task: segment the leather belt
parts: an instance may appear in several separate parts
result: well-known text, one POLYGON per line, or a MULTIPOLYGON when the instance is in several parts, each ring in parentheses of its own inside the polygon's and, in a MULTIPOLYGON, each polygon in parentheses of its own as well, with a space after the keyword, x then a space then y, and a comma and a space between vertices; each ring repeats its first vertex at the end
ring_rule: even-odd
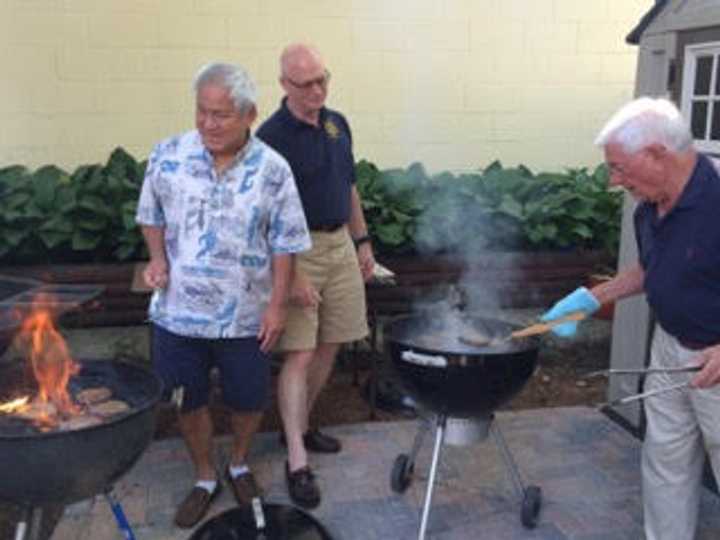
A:
POLYGON ((327 224, 313 225, 309 227, 311 232, 334 232, 338 230, 344 226, 343 222, 339 224, 327 224))
POLYGON ((703 343, 691 340, 681 338, 677 338, 680 345, 687 349, 695 351, 704 349, 713 346, 713 344, 703 343))

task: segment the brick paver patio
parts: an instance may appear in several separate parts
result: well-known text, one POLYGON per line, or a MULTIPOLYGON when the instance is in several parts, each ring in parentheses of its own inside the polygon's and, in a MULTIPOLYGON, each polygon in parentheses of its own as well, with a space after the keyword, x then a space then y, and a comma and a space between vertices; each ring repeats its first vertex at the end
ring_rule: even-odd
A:
MULTIPOLYGON (((542 486, 543 504, 537 529, 527 530, 520 524, 520 506, 508 472, 492 439, 467 447, 444 446, 427 537, 437 540, 509 540, 526 538, 544 540, 635 540, 642 538, 639 463, 639 442, 599 412, 585 407, 575 407, 499 413, 496 418, 526 483, 542 486)), ((416 464, 417 478, 402 496, 390 490, 389 479, 393 461, 399 453, 409 451, 419 422, 404 421, 336 426, 327 430, 342 438, 344 449, 340 455, 311 457, 323 491, 323 503, 313 513, 338 540, 416 539, 432 447, 432 437, 427 438, 416 464)), ((115 489, 138 540, 186 540, 191 533, 171 525, 176 504, 183 498, 191 480, 191 466, 181 441, 174 439, 154 442, 135 467, 119 483, 115 489)), ((69 507, 51 540, 115 540, 121 537, 109 507, 102 496, 69 507)), ((249 461, 270 502, 288 502, 284 481, 284 453, 275 432, 258 435, 249 461)), ((709 492, 703 494, 699 540, 720 539, 720 500, 709 492)), ((228 488, 212 506, 210 516, 232 507, 233 501, 228 488)), ((223 437, 219 449, 222 458, 228 454, 229 440, 223 437)))

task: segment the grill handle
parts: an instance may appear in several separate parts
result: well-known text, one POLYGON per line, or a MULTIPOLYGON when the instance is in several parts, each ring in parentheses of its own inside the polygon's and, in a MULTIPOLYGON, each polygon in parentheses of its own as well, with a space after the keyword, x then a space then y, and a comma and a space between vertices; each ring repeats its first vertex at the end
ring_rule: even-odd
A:
POLYGON ((430 355, 413 352, 408 350, 401 353, 402 360, 411 363, 422 366, 439 367, 447 367, 448 363, 447 359, 443 356, 439 355, 430 355))

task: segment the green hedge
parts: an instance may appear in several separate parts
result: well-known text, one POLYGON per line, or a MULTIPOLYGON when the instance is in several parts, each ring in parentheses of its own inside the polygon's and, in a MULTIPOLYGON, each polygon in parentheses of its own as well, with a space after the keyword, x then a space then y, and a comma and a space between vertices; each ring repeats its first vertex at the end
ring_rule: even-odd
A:
MULTIPOLYGON (((603 165, 590 172, 586 169, 571 169, 563 173, 533 174, 527 167, 505 168, 497 161, 477 173, 454 175, 447 173, 428 175, 419 163, 404 169, 381 170, 365 160, 356 163, 357 182, 370 232, 377 250, 382 254, 470 252, 484 250, 563 249, 574 248, 605 249, 614 254, 617 248, 620 228, 621 195, 606 191, 607 173, 603 165)), ((104 165, 84 165, 70 174, 51 164, 32 171, 18 164, 0 169, 0 264, 127 261, 143 259, 146 254, 140 231, 133 219, 147 161, 138 161, 121 148, 117 148, 104 165)))
POLYGON ((608 175, 605 165, 600 165, 590 172, 587 168, 569 169, 563 173, 534 173, 526 167, 505 168, 497 161, 474 173, 454 175, 446 172, 429 176, 420 164, 414 164, 406 169, 379 170, 370 162, 362 161, 357 164, 358 184, 370 230, 380 252, 416 252, 437 253, 563 249, 602 249, 614 256, 617 252, 620 234, 622 194, 607 190, 608 175))
POLYGON ((0 263, 105 262, 141 259, 145 254, 141 233, 133 219, 147 161, 139 162, 119 147, 111 155, 105 165, 83 165, 70 174, 53 165, 42 167, 33 172, 20 165, 0 168, 0 263))

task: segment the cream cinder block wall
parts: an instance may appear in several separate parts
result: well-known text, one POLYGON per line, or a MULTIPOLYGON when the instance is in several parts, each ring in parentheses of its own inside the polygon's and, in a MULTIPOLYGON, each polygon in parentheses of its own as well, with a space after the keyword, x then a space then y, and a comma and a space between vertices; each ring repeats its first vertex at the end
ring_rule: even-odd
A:
POLYGON ((593 136, 609 113, 632 95, 637 51, 623 39, 653 2, 641 0, 0 0, 0 166, 19 163, 34 167, 51 162, 71 170, 81 164, 103 161, 115 146, 122 146, 137 157, 146 157, 155 141, 193 126, 192 74, 205 62, 219 60, 242 63, 253 75, 261 88, 260 119, 273 112, 281 96, 277 80, 277 57, 284 44, 298 40, 314 42, 321 50, 333 75, 329 105, 344 111, 354 128, 356 158, 367 158, 382 167, 401 166, 420 160, 431 170, 473 169, 498 158, 508 165, 522 163, 542 170, 598 163, 602 156, 592 145, 593 136))

